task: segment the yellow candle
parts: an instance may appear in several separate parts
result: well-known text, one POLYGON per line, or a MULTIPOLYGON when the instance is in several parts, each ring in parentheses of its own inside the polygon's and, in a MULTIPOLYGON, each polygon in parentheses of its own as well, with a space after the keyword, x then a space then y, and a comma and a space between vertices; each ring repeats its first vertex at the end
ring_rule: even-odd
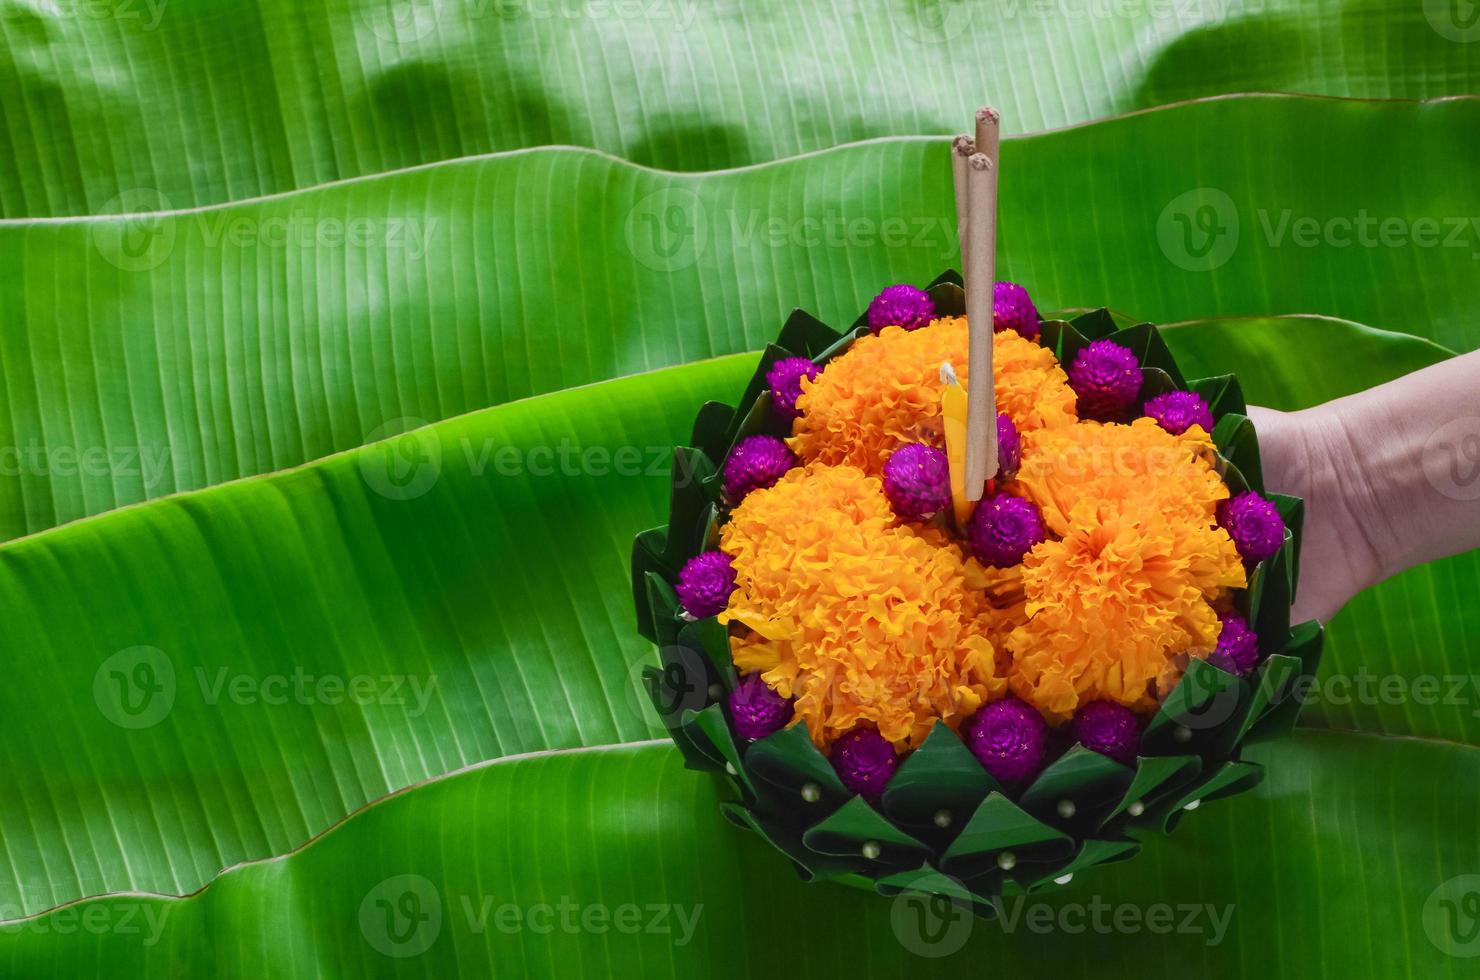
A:
POLYGON ((968 404, 967 393, 948 362, 941 365, 941 378, 945 385, 941 398, 942 416, 949 470, 953 511, 957 528, 964 527, 972 509, 972 503, 967 497, 965 486, 968 404))

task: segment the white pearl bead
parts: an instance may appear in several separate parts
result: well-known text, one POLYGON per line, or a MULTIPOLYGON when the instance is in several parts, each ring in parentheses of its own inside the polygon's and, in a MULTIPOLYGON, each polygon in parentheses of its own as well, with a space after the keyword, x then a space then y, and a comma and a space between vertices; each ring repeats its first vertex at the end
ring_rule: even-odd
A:
POLYGON ((1201 800, 1194 800, 1184 805, 1184 810, 1189 811, 1197 809, 1200 805, 1201 800))
POLYGON ((1126 809, 1130 816, 1135 817, 1141 816, 1145 810, 1145 804, 1141 801, 1135 801, 1126 809))
POLYGON ((1192 737, 1192 732, 1188 727, 1178 725, 1174 730, 1174 737, 1176 741, 1183 743, 1189 742, 1192 737))
POLYGON ((1075 816, 1077 809, 1076 805, 1071 799, 1065 799, 1058 802, 1057 807, 1057 811, 1060 817, 1064 819, 1069 819, 1075 816))
POLYGON ((820 788, 814 783, 809 782, 803 785, 800 792, 803 800, 810 803, 817 802, 820 798, 820 788))
POLYGON ((868 841, 862 847, 862 853, 865 858, 869 860, 875 860, 879 858, 881 851, 879 844, 873 841, 868 841))
POLYGON ((1017 860, 1014 854, 1009 851, 1005 851, 998 855, 997 863, 1000 869, 1006 871, 1010 871, 1016 866, 1017 860))
POLYGON ((1054 882, 1059 885, 1066 885, 1071 882, 1074 876, 1072 872, 1055 878, 1054 882))
POLYGON ((732 776, 737 776, 737 771, 733 764, 729 762, 726 762, 725 767, 727 773, 732 776))
POLYGON ((948 810, 943 809, 938 811, 934 814, 933 821, 936 826, 943 829, 949 827, 952 822, 952 813, 948 810))

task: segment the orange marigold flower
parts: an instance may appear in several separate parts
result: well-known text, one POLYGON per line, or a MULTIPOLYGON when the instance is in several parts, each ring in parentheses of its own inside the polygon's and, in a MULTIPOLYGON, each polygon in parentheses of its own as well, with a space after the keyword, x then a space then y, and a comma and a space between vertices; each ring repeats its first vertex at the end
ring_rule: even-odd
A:
POLYGON ((735 665, 743 672, 762 671, 764 681, 785 697, 795 697, 795 720, 805 719, 814 741, 822 748, 860 723, 871 723, 900 750, 920 744, 938 718, 954 727, 1006 687, 989 634, 994 611, 987 598, 988 574, 938 530, 917 531, 896 521, 878 480, 855 467, 814 464, 790 472, 772 487, 748 494, 721 531, 721 548, 733 558, 738 587, 720 620, 746 625, 752 631, 731 641, 735 665))
MULTIPOLYGON (((913 332, 894 326, 857 340, 846 353, 832 360, 815 379, 803 380, 791 447, 803 460, 852 465, 878 476, 892 451, 905 443, 922 442, 944 449, 940 402, 944 384, 940 379, 940 364, 950 362, 963 382, 967 382, 968 335, 965 317, 946 317, 913 332)), ((1069 425, 1076 420, 1076 398, 1052 352, 1010 330, 994 334, 994 364, 998 410, 1011 417, 1021 433, 1069 425)))
POLYGON ((1181 674, 1188 656, 1205 657, 1215 644, 1220 626, 1213 606, 1224 599, 1227 589, 1246 585, 1244 568, 1232 540, 1216 524, 1215 505, 1229 493, 1211 465, 1212 445, 1200 427, 1176 437, 1145 418, 1129 426, 1083 423, 1026 437, 1018 489, 1040 506, 1045 522, 1058 538, 1035 547, 1021 566, 1027 621, 1013 629, 1005 643, 1012 657, 1009 680, 1012 690, 1057 720, 1066 720, 1080 703, 1104 697, 1138 710, 1150 710, 1181 674))

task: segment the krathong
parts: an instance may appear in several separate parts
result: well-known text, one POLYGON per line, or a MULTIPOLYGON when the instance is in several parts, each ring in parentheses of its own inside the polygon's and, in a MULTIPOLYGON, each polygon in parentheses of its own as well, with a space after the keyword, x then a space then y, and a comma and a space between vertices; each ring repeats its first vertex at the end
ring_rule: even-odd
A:
MULTIPOLYGON (((990 916, 1004 891, 1046 889, 1098 864, 1126 859, 1197 806, 1251 788, 1263 770, 1240 756, 1247 743, 1288 733, 1300 708, 1291 691, 1314 673, 1323 637, 1318 623, 1290 626, 1303 511, 1301 500, 1263 492, 1256 436, 1234 376, 1186 380, 1155 325, 1126 323, 1104 310, 1041 320, 1028 290, 1011 282, 969 283, 949 271, 927 286, 888 285, 842 334, 797 310, 767 350, 737 409, 711 402, 699 409, 690 446, 676 450, 669 524, 637 536, 632 574, 640 631, 659 646, 659 662, 643 674, 654 705, 690 767, 718 772, 731 793, 724 814, 767 839, 808 879, 841 881, 891 895, 907 890, 943 895, 990 916), (986 427, 985 478, 973 487, 972 442, 986 427), (993 329, 972 334, 969 309, 993 329), (973 405, 974 373, 987 380, 973 405)), ((956 155, 972 163, 957 190, 992 170, 968 140, 956 155)), ((968 267, 985 246, 962 244, 968 267)))

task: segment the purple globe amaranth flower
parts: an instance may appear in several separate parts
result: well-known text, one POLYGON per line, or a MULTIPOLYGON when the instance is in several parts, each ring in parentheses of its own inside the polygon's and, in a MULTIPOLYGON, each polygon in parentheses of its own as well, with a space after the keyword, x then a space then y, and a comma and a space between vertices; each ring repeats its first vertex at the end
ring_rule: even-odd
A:
POLYGON ((1046 539, 1046 530, 1037 506, 1027 499, 999 492, 980 501, 969 519, 966 530, 967 540, 979 561, 992 567, 1005 568, 1019 564, 1031 548, 1046 539))
POLYGON ((1010 480, 1016 475, 1021 463, 1021 438, 1017 428, 1010 417, 1000 412, 996 418, 998 449, 998 480, 1010 480))
POLYGON ((1045 756, 1048 726, 1037 710, 1020 699, 1009 697, 984 705, 962 728, 964 743, 990 775, 1003 782, 1019 782, 1034 774, 1040 767, 1045 756))
POLYGON ((1073 725, 1075 738, 1082 745, 1126 765, 1133 764, 1140 746, 1140 722, 1131 709, 1112 701, 1095 700, 1082 705, 1076 712, 1073 725))
POLYGON ((1211 434, 1215 423, 1208 405, 1200 395, 1187 391, 1170 391, 1147 400, 1143 407, 1144 415, 1153 419, 1165 430, 1174 435, 1180 435, 1195 425, 1201 426, 1205 432, 1211 434))
POLYGON ((994 303, 993 307, 994 331, 998 332, 1008 329, 1014 330, 1025 339, 1037 341, 1040 334, 1038 311, 1025 288, 1015 283, 1007 281, 999 281, 994 284, 994 303))
POLYGON ((811 359, 803 357, 788 357, 775 362, 767 372, 766 382, 772 393, 771 404, 779 416, 789 420, 797 418, 800 414, 796 404, 802 392, 802 378, 815 379, 821 369, 811 359))
POLYGON ((938 449, 922 443, 910 443, 901 447, 891 454, 883 469, 884 492, 895 512, 903 519, 909 521, 924 521, 951 504, 951 496, 949 466, 946 454, 938 449))
POLYGON ((790 469, 797 464, 797 459, 783 441, 776 437, 762 434, 747 437, 738 443, 725 462, 723 473, 723 489, 730 501, 737 503, 750 491, 772 486, 790 469))
POLYGON ((784 698, 766 684, 758 672, 745 677, 729 695, 728 705, 736 732, 743 739, 754 741, 765 737, 783 728, 793 716, 793 704, 791 700, 784 698))
POLYGON ((1212 664, 1241 677, 1249 674, 1259 663, 1258 636, 1250 627, 1246 619, 1236 613, 1226 613, 1219 616, 1222 626, 1215 650, 1208 658, 1212 664))
POLYGON ((891 744, 874 729, 857 728, 838 739, 831 748, 831 761, 840 779, 846 788, 874 804, 881 797, 888 782, 898 768, 898 759, 891 744))
POLYGON ((1249 491, 1220 503, 1218 509, 1218 522, 1228 533, 1245 561, 1254 565, 1271 557, 1283 546, 1285 523, 1274 504, 1257 493, 1249 491))
POLYGON ((1139 396, 1143 380, 1138 361, 1131 349, 1110 340, 1102 339, 1093 342, 1078 354, 1068 372, 1069 384, 1078 397, 1078 409, 1080 418, 1106 422, 1120 421, 1139 396))
POLYGON ((927 325, 935 318, 935 303, 926 292, 908 284, 896 284, 885 288, 870 302, 867 313, 868 325, 875 335, 887 326, 897 325, 907 330, 914 330, 927 325))
POLYGON ((736 575, 730 556, 718 551, 708 551, 689 559, 681 570, 675 590, 685 611, 697 620, 716 615, 725 609, 736 584, 736 575))

